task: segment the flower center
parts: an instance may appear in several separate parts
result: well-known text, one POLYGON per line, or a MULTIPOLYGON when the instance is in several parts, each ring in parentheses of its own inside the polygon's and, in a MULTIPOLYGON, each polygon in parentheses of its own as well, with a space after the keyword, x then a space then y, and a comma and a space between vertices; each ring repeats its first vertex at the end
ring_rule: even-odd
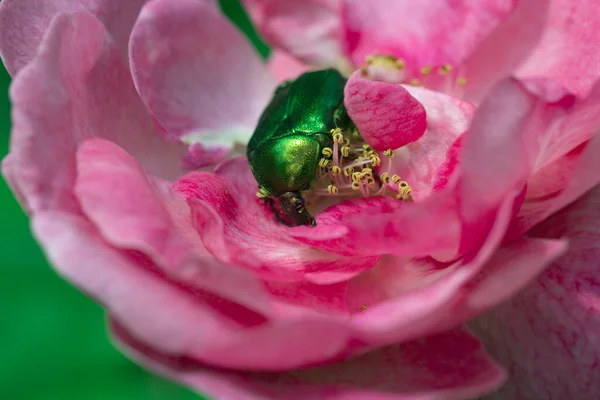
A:
POLYGON ((333 146, 324 148, 322 154, 312 189, 305 196, 308 204, 320 197, 352 197, 359 196, 366 197, 392 195, 401 200, 411 200, 411 189, 409 184, 391 171, 394 152, 390 149, 379 153, 366 144, 356 129, 349 132, 344 132, 339 128, 331 130, 333 146))

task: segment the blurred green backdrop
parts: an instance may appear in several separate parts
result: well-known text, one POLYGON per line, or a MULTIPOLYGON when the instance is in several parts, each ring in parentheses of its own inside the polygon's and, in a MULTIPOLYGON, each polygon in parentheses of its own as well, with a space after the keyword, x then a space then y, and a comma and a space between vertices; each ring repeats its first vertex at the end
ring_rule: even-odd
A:
MULTIPOLYGON (((149 374, 126 359, 111 346, 107 339, 102 309, 55 275, 31 235, 28 220, 3 180, 0 180, 0 250, 0 316, 0 399, 21 400, 51 400, 68 399, 95 400, 189 400, 202 398, 176 385, 149 374)), ((8 150, 10 126, 10 106, 7 94, 11 79, 0 65, 0 150, 2 158, 8 150)), ((221 0, 221 6, 226 15, 244 31, 263 56, 267 57, 268 49, 258 38, 238 0, 221 0)))

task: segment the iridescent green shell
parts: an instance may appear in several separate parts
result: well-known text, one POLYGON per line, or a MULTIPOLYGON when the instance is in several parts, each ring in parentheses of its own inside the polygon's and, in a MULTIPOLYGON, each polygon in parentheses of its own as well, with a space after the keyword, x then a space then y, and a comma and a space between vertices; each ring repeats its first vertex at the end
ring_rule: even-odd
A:
POLYGON ((283 83, 276 89, 273 97, 261 116, 254 133, 248 144, 247 154, 252 171, 259 185, 275 196, 288 192, 296 192, 309 189, 315 176, 323 148, 332 146, 331 130, 337 127, 345 129, 351 122, 344 108, 343 95, 346 80, 337 70, 330 69, 305 73, 294 80, 283 83))

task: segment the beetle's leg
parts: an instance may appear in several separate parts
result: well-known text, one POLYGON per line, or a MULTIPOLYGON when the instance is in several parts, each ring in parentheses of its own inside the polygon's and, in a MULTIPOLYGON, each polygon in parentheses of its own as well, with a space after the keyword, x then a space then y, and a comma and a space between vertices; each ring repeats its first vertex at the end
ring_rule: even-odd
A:
POLYGON ((273 214, 277 219, 280 222, 285 225, 289 227, 293 227, 290 223, 286 221, 280 216, 275 207, 274 201, 273 199, 269 197, 270 198, 265 198, 265 206, 268 202, 270 204, 271 210, 273 214))

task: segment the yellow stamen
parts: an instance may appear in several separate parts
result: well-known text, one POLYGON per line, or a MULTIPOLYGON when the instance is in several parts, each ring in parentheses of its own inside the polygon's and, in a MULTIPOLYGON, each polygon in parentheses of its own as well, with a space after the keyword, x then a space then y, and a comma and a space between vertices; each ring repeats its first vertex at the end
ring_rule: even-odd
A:
POLYGON ((262 187, 260 187, 258 192, 256 194, 257 197, 261 199, 264 199, 269 197, 270 195, 268 191, 262 187))
POLYGON ((429 75, 432 71, 432 67, 430 66, 425 66, 421 69, 421 73, 424 77, 425 76, 429 75))
POLYGON ((350 153, 351 148, 347 146, 343 146, 341 149, 341 153, 344 157, 348 157, 350 153))
POLYGON ((394 174, 391 179, 392 182, 395 183, 396 183, 400 182, 401 179, 399 175, 394 174))
POLYGON ((344 171, 343 170, 345 176, 347 177, 351 176, 354 172, 354 167, 348 167, 350 168, 345 168, 344 171))
POLYGON ((415 78, 416 79, 413 79, 408 83, 413 86, 417 86, 421 83, 420 82, 419 80, 415 78))
POLYGON ((334 128, 336 129, 332 129, 330 132, 334 141, 340 144, 343 143, 344 137, 340 128, 334 128))
POLYGON ((385 184, 388 184, 390 180, 389 178, 389 174, 386 172, 385 172, 380 175, 380 177, 381 181, 385 184))
POLYGON ((341 168, 339 166, 335 165, 336 166, 332 166, 331 171, 332 175, 335 176, 339 175, 341 172, 341 168))
POLYGON ((466 78, 462 77, 458 77, 456 81, 456 84, 459 86, 465 86, 467 81, 466 78))
POLYGON ((319 162, 319 166, 323 168, 326 168, 329 164, 332 161, 330 160, 325 158, 321 158, 319 162))
POLYGON ((325 158, 328 158, 332 156, 333 152, 333 150, 329 147, 325 147, 324 149, 323 147, 322 153, 325 158))
POLYGON ((358 181, 353 181, 351 186, 353 190, 357 191, 360 190, 360 182, 358 181))
POLYGON ((394 156, 394 151, 392 149, 388 149, 384 151, 383 154, 388 157, 393 158, 394 156))
POLYGON ((438 73, 441 75, 447 75, 452 69, 452 65, 450 64, 444 64, 444 65, 438 68, 438 73))
POLYGON ((362 173, 360 172, 354 172, 351 177, 354 182, 359 182, 362 177, 362 173))
POLYGON ((329 194, 338 194, 338 188, 333 184, 329 184, 327 188, 329 194))
POLYGON ((411 200, 411 192, 412 192, 411 188, 406 181, 401 181, 398 186, 399 186, 400 192, 396 197, 396 199, 398 199, 406 201, 411 200))

